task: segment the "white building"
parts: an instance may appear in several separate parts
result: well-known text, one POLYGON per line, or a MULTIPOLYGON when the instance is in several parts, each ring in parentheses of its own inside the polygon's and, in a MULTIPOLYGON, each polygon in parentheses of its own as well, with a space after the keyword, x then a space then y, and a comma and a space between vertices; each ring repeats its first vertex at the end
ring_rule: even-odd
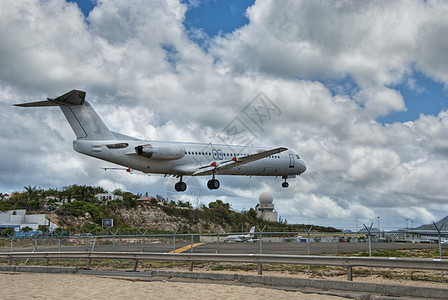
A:
POLYGON ((267 221, 277 222, 278 218, 278 214, 274 209, 273 199, 272 195, 266 192, 263 192, 259 197, 259 201, 260 203, 256 205, 255 209, 257 212, 257 216, 267 221))
POLYGON ((123 197, 118 195, 116 195, 112 193, 100 193, 95 195, 96 198, 101 201, 105 201, 107 203, 108 201, 119 200, 123 200, 123 197))
MULTIPOLYGON (((59 197, 53 196, 48 196, 44 199, 46 200, 46 205, 47 207, 49 203, 53 203, 58 206, 69 203, 68 199, 60 199, 59 197)), ((73 201, 74 199, 70 200, 73 201)))
POLYGON ((58 227, 57 225, 51 222, 45 218, 45 214, 38 214, 26 215, 26 210, 23 209, 19 210, 11 210, 3 212, 0 212, 0 228, 11 227, 15 229, 15 231, 20 231, 20 229, 27 226, 33 229, 33 231, 37 231, 40 225, 49 226, 49 230, 52 231, 58 227))

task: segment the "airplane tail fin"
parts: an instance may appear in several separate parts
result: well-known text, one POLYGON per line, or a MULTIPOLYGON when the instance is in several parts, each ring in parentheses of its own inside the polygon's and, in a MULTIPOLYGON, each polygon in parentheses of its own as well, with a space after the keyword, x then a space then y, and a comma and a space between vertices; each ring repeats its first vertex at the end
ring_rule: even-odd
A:
POLYGON ((77 139, 98 140, 112 140, 116 139, 114 135, 105 124, 90 104, 85 100, 86 92, 77 90, 73 90, 56 98, 47 98, 47 100, 29 103, 17 104, 14 106, 25 107, 36 107, 59 106, 64 114, 67 120, 71 126, 77 138, 77 139))
POLYGON ((255 231, 255 226, 252 226, 250 232, 249 231, 249 236, 252 236, 253 238, 255 231))

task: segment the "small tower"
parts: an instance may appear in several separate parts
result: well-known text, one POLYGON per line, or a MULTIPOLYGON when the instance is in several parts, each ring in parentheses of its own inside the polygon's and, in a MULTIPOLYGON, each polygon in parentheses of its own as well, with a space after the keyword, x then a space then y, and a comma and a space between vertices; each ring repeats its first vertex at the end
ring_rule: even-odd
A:
POLYGON ((267 221, 277 222, 278 216, 277 212, 274 209, 273 199, 272 195, 266 192, 263 192, 259 197, 259 204, 257 204, 255 208, 257 212, 257 216, 267 221))

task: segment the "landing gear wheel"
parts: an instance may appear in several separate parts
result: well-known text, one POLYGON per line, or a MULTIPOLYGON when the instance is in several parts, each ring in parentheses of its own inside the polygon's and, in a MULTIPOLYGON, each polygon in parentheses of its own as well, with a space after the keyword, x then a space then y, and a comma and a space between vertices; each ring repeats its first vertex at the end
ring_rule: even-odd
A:
POLYGON ((180 181, 176 183, 175 186, 175 190, 178 192, 182 192, 186 190, 187 186, 185 182, 180 181))
POLYGON ((286 181, 288 177, 289 176, 282 176, 282 179, 284 179, 284 183, 283 181, 282 186, 284 188, 287 188, 289 185, 287 181, 286 181))
POLYGON ((212 179, 207 182, 207 185, 210 190, 217 189, 221 186, 220 185, 219 181, 215 179, 212 179))

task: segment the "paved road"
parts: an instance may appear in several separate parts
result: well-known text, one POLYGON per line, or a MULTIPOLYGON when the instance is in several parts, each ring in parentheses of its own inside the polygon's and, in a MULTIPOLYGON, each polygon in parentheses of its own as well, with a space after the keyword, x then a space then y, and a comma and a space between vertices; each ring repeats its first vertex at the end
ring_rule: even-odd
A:
MULTIPOLYGON (((369 252, 368 243, 310 243, 310 254, 315 255, 365 252, 369 252)), ((262 244, 262 249, 261 253, 269 254, 307 255, 308 251, 307 243, 281 242, 270 242, 262 244)), ((258 243, 221 243, 219 246, 219 253, 260 253, 260 244, 258 243)), ((438 244, 413 244, 391 243, 374 243, 372 246, 372 250, 415 249, 438 249, 438 244)), ((218 251, 218 245, 213 243, 205 244, 194 248, 193 251, 197 253, 213 253, 218 251)))

